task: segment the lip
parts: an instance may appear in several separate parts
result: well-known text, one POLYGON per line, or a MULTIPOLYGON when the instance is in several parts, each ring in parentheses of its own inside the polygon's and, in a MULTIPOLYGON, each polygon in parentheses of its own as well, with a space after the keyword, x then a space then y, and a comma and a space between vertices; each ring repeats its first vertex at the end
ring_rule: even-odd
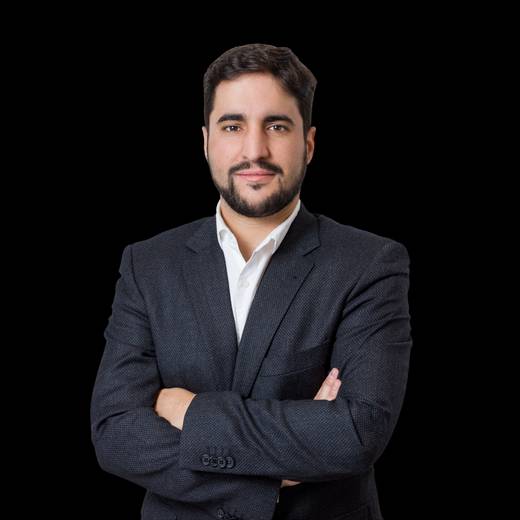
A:
POLYGON ((269 178, 275 175, 275 173, 269 172, 265 170, 248 170, 238 173, 236 173, 237 176, 242 177, 247 180, 260 180, 269 178))
POLYGON ((253 176, 255 176, 276 175, 272 172, 270 172, 266 170, 245 170, 238 173, 236 174, 238 175, 253 176))

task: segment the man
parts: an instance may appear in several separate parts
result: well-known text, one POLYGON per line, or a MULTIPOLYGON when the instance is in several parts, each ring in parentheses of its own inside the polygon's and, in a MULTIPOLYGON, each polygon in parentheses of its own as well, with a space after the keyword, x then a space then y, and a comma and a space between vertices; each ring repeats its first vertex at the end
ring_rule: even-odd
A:
POLYGON ((403 403, 411 344, 408 304, 409 260, 406 248, 396 241, 336 222, 325 216, 308 212, 299 197, 307 166, 313 157, 315 129, 310 122, 316 79, 289 49, 257 44, 231 48, 210 65, 204 77, 205 124, 203 128, 204 150, 214 184, 220 194, 216 215, 192 222, 124 248, 111 316, 105 332, 106 344, 92 398, 92 437, 100 467, 147 489, 142 509, 143 519, 381 519, 373 467, 389 440, 403 403))

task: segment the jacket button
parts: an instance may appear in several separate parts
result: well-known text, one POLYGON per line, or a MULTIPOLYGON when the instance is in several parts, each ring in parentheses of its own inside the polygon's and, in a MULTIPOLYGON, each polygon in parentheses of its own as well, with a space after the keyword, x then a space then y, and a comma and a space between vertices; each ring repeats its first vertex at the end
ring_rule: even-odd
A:
POLYGON ((224 518, 225 514, 223 509, 222 508, 218 508, 217 511, 217 517, 220 518, 224 518))
POLYGON ((235 463, 234 458, 230 456, 227 456, 226 459, 226 466, 227 468, 231 468, 234 467, 235 463))
POLYGON ((224 458, 225 457, 219 456, 218 459, 218 466, 221 468, 225 468, 226 466, 226 462, 224 458))
POLYGON ((208 466, 210 463, 210 456, 207 454, 203 454, 202 458, 201 458, 203 465, 208 466))
POLYGON ((213 456, 211 456, 210 459, 210 463, 212 467, 217 467, 218 463, 217 461, 217 457, 213 456))

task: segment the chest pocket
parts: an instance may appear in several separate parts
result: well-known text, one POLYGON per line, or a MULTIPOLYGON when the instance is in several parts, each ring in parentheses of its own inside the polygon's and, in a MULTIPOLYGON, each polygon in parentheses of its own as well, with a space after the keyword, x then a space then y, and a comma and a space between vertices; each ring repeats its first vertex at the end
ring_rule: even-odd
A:
POLYGON ((305 349, 291 350, 285 353, 268 354, 263 361, 259 376, 263 377, 279 375, 287 375, 323 365, 329 362, 330 356, 331 341, 327 340, 319 344, 305 349))

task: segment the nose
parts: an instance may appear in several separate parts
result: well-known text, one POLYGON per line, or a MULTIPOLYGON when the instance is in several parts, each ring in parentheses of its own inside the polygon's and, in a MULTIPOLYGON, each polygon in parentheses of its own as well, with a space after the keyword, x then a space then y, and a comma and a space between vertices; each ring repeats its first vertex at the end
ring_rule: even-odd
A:
POLYGON ((262 129, 252 128, 248 130, 243 138, 243 146, 242 150, 243 158, 252 162, 267 158, 269 155, 268 139, 262 129))

